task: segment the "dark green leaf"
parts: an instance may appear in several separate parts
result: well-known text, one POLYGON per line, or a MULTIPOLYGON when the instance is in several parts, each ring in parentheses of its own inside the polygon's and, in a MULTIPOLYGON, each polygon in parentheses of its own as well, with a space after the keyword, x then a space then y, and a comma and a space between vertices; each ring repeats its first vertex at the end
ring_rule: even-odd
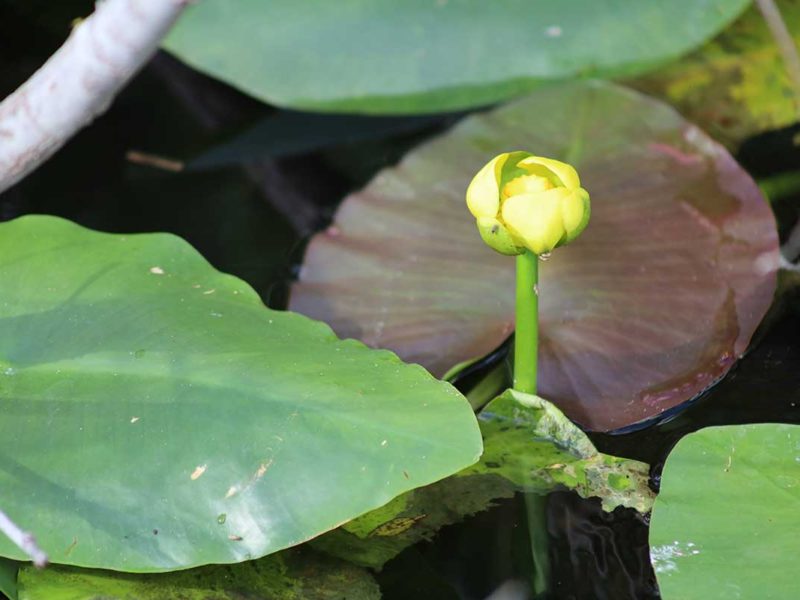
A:
POLYGON ((217 145, 193 159, 186 165, 191 169, 202 169, 245 162, 268 157, 279 157, 296 155, 325 149, 337 145, 381 138, 386 136, 412 132, 441 123, 445 117, 435 116, 392 117, 306 113, 291 111, 280 111, 260 121, 252 127, 224 143, 217 145))

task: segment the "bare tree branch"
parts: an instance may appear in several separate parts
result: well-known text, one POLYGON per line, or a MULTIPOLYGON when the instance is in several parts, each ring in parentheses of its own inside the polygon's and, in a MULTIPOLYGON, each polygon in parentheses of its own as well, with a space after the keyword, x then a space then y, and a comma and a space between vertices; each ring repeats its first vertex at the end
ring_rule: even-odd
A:
POLYGON ((46 553, 39 548, 32 534, 25 532, 10 519, 4 512, 0 511, 0 532, 4 533, 11 541, 30 557, 36 567, 42 568, 48 564, 48 558, 46 553))
POLYGON ((78 131, 106 110, 117 93, 156 51, 160 41, 190 0, 105 0, 98 3, 94 14, 79 24, 61 48, 24 84, 0 104, 0 193, 8 188, 44 162, 78 131))

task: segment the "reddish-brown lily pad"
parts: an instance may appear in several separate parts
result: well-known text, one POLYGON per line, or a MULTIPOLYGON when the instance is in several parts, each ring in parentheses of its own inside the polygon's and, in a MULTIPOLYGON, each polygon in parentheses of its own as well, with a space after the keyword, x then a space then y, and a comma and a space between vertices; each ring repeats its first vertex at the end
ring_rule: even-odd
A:
POLYGON ((482 356, 500 344, 514 329, 514 260, 496 253, 483 244, 464 202, 464 191, 475 172, 498 152, 522 149, 574 163, 592 200, 592 220, 583 235, 571 245, 557 250, 541 267, 540 395, 552 400, 574 420, 590 430, 613 430, 647 420, 693 397, 722 377, 744 350, 771 301, 776 281, 778 242, 772 213, 751 178, 739 167, 726 150, 664 104, 624 88, 600 82, 574 82, 541 89, 525 99, 464 120, 450 132, 410 153, 398 166, 381 172, 365 189, 345 199, 331 228, 313 238, 291 300, 291 309, 328 322, 340 336, 359 338, 371 346, 391 348, 407 361, 418 362, 439 376, 458 363, 482 356))

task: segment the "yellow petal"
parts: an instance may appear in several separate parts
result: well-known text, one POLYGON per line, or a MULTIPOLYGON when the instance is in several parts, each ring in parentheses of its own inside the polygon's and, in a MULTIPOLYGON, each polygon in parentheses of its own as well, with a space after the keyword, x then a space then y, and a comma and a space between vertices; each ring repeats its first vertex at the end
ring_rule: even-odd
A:
POLYGON ((566 235, 566 239, 562 241, 562 245, 571 241, 581 233, 588 223, 590 212, 589 194, 582 188, 574 191, 562 201, 562 213, 566 235))
POLYGON ((566 163, 552 159, 536 156, 530 156, 519 161, 518 166, 522 167, 536 174, 538 170, 537 167, 543 167, 548 170, 558 178, 563 186, 571 190, 578 189, 580 185, 579 177, 575 169, 570 165, 566 163))
POLYGON ((466 199, 468 208, 475 218, 493 218, 497 216, 500 208, 500 195, 499 184, 501 171, 509 153, 504 153, 495 157, 478 172, 469 185, 466 192, 466 199))
POLYGON ((505 200, 502 206, 502 218, 512 235, 520 239, 526 247, 536 254, 542 254, 553 250, 565 234, 564 223, 561 207, 565 197, 570 195, 570 191, 564 188, 555 188, 547 191, 535 193, 518 195, 505 200))
POLYGON ((477 223, 479 232, 484 242, 499 253, 511 256, 521 254, 525 252, 525 247, 515 239, 504 225, 498 220, 494 218, 478 218, 477 223))
POLYGON ((535 175, 524 175, 513 179, 504 185, 501 192, 501 198, 504 199, 516 195, 528 193, 533 193, 547 190, 554 187, 553 183, 548 178, 535 175))

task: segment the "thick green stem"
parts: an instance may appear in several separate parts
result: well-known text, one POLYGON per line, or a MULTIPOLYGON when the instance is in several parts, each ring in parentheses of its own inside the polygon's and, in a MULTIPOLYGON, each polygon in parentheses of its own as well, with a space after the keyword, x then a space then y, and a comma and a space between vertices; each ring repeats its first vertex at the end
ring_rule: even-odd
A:
POLYGON ((537 599, 546 597, 550 590, 551 576, 549 553, 549 537, 547 525, 547 512, 548 496, 534 493, 526 493, 524 497, 526 506, 526 517, 533 561, 531 577, 532 581, 533 597, 537 599))
POLYGON ((514 377, 513 386, 515 390, 535 395, 537 390, 538 328, 538 256, 527 250, 525 253, 517 256, 516 271, 516 322, 514 356, 514 377))
MULTIPOLYGON (((538 328, 538 256, 529 250, 516 258, 516 319, 513 386, 515 390, 530 394, 537 394, 538 328)), ((547 496, 526 494, 527 518, 534 561, 533 570, 533 586, 536 598, 546 597, 549 588, 549 552, 546 522, 547 496)))

